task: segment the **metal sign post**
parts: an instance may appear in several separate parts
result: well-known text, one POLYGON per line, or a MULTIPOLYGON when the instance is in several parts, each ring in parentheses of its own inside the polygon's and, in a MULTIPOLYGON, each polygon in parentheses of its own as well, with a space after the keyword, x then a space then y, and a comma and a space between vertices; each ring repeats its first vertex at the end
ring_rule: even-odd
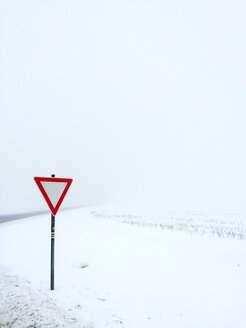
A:
MULTIPOLYGON (((54 290, 54 259, 55 239, 55 217, 51 212, 51 268, 50 285, 50 289, 53 290, 54 290)), ((52 174, 51 177, 55 177, 55 174, 52 174)))

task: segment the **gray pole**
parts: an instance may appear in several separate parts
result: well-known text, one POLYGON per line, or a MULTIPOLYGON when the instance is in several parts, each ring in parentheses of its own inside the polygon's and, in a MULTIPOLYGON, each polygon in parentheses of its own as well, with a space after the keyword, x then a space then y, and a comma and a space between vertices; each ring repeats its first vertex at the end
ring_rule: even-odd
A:
MULTIPOLYGON (((51 272, 50 289, 53 290, 54 290, 54 257, 55 239, 55 217, 52 213, 51 216, 51 272)), ((52 174, 51 177, 55 177, 55 174, 52 174)))

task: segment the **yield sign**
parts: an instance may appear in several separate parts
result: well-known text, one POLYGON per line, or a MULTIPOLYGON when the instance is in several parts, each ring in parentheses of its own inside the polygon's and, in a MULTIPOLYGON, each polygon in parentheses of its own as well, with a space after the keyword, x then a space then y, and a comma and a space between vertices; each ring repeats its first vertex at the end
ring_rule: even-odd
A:
POLYGON ((53 215, 56 215, 57 212, 70 186, 73 180, 71 179, 58 178, 38 177, 34 177, 34 179, 38 186, 48 205, 53 215))

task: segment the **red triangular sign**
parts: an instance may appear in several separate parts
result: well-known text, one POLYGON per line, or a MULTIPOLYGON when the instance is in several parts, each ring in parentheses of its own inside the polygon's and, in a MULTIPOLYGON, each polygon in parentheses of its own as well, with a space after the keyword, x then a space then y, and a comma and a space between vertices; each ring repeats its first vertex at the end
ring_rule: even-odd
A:
POLYGON ((73 180, 71 179, 58 178, 38 177, 34 177, 34 179, 38 186, 48 205, 53 215, 56 215, 57 212, 70 186, 73 180))

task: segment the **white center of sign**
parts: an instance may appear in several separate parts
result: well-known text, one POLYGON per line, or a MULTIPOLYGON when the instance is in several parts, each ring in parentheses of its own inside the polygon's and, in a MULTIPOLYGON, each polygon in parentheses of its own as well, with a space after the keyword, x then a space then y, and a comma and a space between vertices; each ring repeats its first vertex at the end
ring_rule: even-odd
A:
POLYGON ((64 190, 67 185, 67 182, 56 182, 40 181, 52 204, 54 208, 55 208, 64 190))

